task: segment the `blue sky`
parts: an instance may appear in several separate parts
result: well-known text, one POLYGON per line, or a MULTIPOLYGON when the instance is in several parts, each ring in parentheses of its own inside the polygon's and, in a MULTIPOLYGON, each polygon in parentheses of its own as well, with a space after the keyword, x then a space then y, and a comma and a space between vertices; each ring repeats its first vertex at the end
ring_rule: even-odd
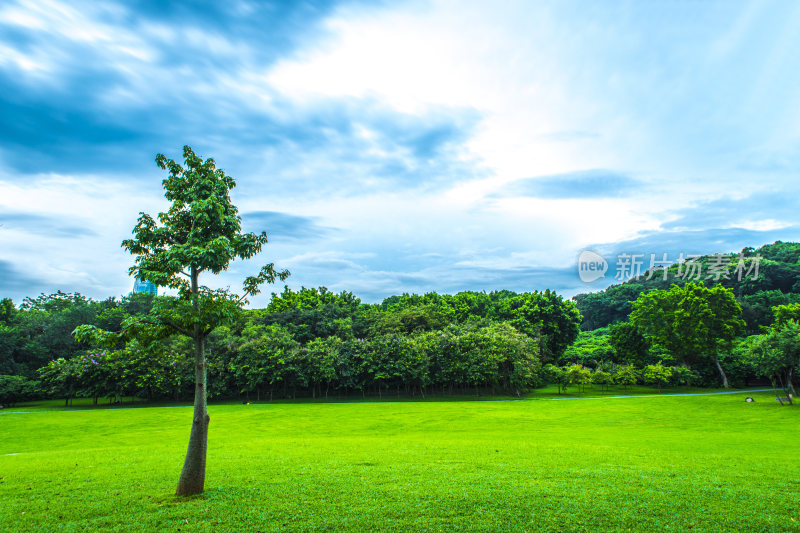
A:
MULTIPOLYGON (((793 2, 409 2, 199 2, 164 8, 161 2, 3 2, 0 13, 0 293, 16 300, 59 289, 101 298, 129 293, 131 257, 120 248, 140 212, 165 210, 155 154, 178 158, 185 143, 238 179, 234 195, 247 230, 267 230, 272 240, 256 260, 236 265, 212 284, 238 288, 241 277, 272 261, 293 271, 288 284, 351 290, 367 302, 402 292, 553 288, 568 296, 612 282, 613 274, 589 287, 579 281, 575 260, 582 249, 595 249, 611 259, 622 252, 685 254, 729 252, 778 240, 798 240, 800 184, 800 4, 793 2)), ((251 303, 264 306, 268 295, 251 303)))

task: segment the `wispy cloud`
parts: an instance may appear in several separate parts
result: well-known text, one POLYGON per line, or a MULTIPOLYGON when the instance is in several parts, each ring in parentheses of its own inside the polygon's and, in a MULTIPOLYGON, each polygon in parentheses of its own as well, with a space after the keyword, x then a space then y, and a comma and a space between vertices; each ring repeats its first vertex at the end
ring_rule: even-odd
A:
POLYGON ((30 292, 33 287, 41 287, 46 284, 46 280, 27 274, 20 268, 9 261, 0 259, 0 293, 5 297, 10 297, 18 303, 23 298, 27 296, 35 296, 36 294, 30 292))
POLYGON ((47 216, 29 213, 11 212, 0 210, 0 223, 6 230, 19 231, 25 233, 34 233, 42 235, 57 237, 76 238, 84 236, 93 236, 98 234, 90 226, 88 222, 75 219, 67 219, 60 217, 47 216))
POLYGON ((504 187, 496 196, 512 197, 529 196, 551 199, 586 198, 603 198, 629 196, 641 191, 643 184, 639 181, 625 174, 601 169, 571 172, 555 175, 543 176, 518 180, 504 187))
POLYGON ((316 239, 337 230, 318 224, 315 217, 307 217, 271 211, 254 211, 241 214, 245 230, 257 232, 266 231, 271 240, 277 239, 316 239))
POLYGON ((783 227, 790 226, 798 222, 797 204, 796 199, 799 193, 794 186, 790 186, 783 192, 761 192, 738 198, 725 197, 705 202, 699 202, 672 212, 677 217, 661 226, 666 230, 678 230, 728 228, 738 228, 747 229, 766 223, 772 226, 783 227))

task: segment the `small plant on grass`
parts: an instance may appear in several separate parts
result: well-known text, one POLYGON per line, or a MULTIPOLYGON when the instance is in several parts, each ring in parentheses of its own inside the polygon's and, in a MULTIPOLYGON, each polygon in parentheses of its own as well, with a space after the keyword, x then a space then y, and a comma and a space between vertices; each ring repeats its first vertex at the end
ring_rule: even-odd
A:
POLYGON ((65 399, 65 406, 69 406, 73 399, 77 394, 79 386, 80 372, 81 370, 77 358, 67 359, 61 357, 51 361, 44 367, 38 370, 41 379, 45 389, 53 396, 62 397, 65 399))
POLYGON ((569 385, 569 380, 567 376, 566 371, 562 368, 552 364, 548 364, 543 368, 545 381, 549 383, 556 384, 558 388, 558 394, 562 393, 563 390, 565 393, 569 385))
POLYGON ((590 379, 591 379, 591 383, 595 384, 600 385, 602 391, 608 392, 609 388, 614 382, 613 374, 600 368, 599 368, 592 372, 590 379))
POLYGON ((570 384, 578 386, 579 395, 585 390, 585 383, 589 381, 591 376, 591 370, 588 369, 579 364, 574 364, 567 368, 565 372, 567 378, 570 384))
POLYGON ((622 385, 624 389, 628 389, 639 381, 639 373, 635 367, 631 364, 627 365, 618 365, 614 371, 614 379, 615 383, 622 385))
POLYGON ((663 385, 669 383, 673 368, 671 367, 663 366, 661 360, 655 365, 648 365, 644 368, 643 375, 645 382, 658 386, 659 393, 661 390, 663 385))

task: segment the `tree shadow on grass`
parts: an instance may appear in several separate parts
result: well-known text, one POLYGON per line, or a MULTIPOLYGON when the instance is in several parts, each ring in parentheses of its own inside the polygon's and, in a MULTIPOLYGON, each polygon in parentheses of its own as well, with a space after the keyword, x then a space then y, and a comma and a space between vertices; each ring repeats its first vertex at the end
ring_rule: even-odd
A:
POLYGON ((208 493, 211 491, 207 491, 203 493, 189 496, 178 496, 174 494, 164 495, 159 497, 155 497, 151 500, 160 507, 174 507, 183 504, 207 500, 210 497, 208 493))

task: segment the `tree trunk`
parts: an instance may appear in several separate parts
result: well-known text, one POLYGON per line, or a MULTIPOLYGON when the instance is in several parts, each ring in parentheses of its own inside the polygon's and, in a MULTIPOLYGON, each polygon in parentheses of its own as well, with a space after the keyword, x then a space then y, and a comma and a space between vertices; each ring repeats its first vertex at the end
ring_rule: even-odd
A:
POLYGON ((722 379, 723 387, 728 390, 729 386, 729 385, 727 377, 724 371, 719 362, 719 358, 715 356, 715 363, 717 368, 720 373, 722 379))
POLYGON ((208 427, 210 418, 207 412, 206 381, 206 371, 204 347, 204 338, 195 339, 196 362, 195 367, 195 393, 193 419, 187 453, 176 492, 177 496, 183 496, 203 493, 206 465, 208 427))
MULTIPOLYGON (((185 461, 180 476, 176 492, 177 496, 185 496, 203 493, 204 488, 207 450, 208 429, 210 418, 207 411, 207 373, 205 357, 205 339, 200 324, 196 322, 194 326, 195 370, 195 393, 193 419, 185 461)), ((198 289, 198 271, 193 267, 191 275, 194 309, 198 309, 197 295, 198 289)))

